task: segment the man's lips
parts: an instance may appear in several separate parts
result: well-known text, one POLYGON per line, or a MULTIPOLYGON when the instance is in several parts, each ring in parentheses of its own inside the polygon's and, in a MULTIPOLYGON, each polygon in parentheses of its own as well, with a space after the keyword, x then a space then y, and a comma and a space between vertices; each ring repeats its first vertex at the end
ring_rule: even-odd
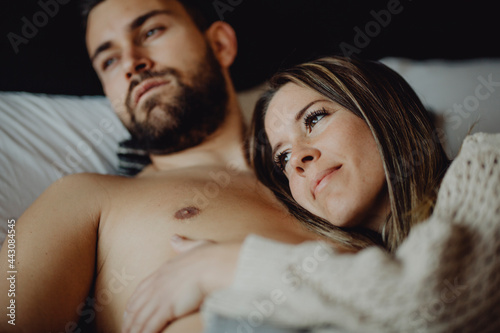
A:
POLYGON ((150 90, 155 88, 169 83, 170 81, 155 79, 150 79, 143 82, 134 89, 133 95, 134 105, 137 105, 139 102, 141 97, 145 94, 150 90))
POLYGON ((314 199, 316 199, 316 196, 319 191, 325 187, 332 174, 337 171, 343 166, 339 165, 325 170, 317 174, 316 176, 311 183, 310 189, 314 199))

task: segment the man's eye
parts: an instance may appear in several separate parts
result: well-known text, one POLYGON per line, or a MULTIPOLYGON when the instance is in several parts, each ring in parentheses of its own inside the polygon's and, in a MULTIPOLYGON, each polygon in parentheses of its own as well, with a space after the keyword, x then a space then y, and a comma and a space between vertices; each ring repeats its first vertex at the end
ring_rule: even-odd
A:
POLYGON ((153 35, 158 31, 157 28, 149 30, 146 34, 146 37, 149 37, 153 35))
POLYGON ((157 27, 152 29, 151 29, 146 32, 144 36, 145 36, 145 40, 146 39, 150 37, 153 36, 159 32, 164 30, 164 28, 162 27, 157 27))
POLYGON ((291 153, 288 151, 283 151, 275 156, 275 164, 279 167, 282 172, 284 172, 285 169, 288 162, 289 162, 291 153))
POLYGON ((321 109, 321 110, 314 111, 309 114, 304 118, 304 122, 306 129, 310 132, 311 132, 315 125, 322 119, 326 116, 328 115, 328 113, 325 109, 321 109))
POLYGON ((102 65, 102 69, 105 70, 110 66, 116 61, 116 58, 109 58, 104 61, 102 65))

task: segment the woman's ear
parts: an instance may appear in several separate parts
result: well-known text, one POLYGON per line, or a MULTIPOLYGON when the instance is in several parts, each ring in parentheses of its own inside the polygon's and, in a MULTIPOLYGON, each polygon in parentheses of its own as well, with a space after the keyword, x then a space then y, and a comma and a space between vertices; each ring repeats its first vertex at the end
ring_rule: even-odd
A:
POLYGON ((236 34, 234 30, 228 23, 221 21, 216 21, 208 28, 205 34, 215 55, 219 62, 222 68, 229 68, 233 63, 237 53, 237 41, 236 34))

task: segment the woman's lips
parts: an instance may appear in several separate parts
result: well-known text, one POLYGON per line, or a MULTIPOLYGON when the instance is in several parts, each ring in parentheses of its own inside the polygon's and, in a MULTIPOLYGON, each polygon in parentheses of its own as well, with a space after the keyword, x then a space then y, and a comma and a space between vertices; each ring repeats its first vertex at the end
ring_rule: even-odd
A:
POLYGON ((342 166, 343 165, 338 165, 340 166, 333 167, 325 170, 317 174, 313 181, 311 183, 311 192, 313 196, 314 199, 316 199, 317 194, 326 186, 328 182, 335 172, 339 170, 342 166))
POLYGON ((135 92, 134 95, 134 100, 135 106, 137 106, 142 96, 151 90, 157 87, 162 86, 169 83, 169 81, 161 80, 148 80, 146 81, 145 81, 137 87, 135 92))

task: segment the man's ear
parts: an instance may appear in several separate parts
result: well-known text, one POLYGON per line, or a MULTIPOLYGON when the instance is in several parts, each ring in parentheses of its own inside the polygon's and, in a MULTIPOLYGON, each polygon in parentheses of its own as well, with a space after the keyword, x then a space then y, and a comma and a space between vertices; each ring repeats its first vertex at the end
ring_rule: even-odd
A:
POLYGON ((221 21, 216 21, 209 27, 205 33, 205 35, 209 42, 212 49, 222 68, 229 68, 233 63, 237 53, 237 41, 236 34, 233 28, 228 23, 221 21))

